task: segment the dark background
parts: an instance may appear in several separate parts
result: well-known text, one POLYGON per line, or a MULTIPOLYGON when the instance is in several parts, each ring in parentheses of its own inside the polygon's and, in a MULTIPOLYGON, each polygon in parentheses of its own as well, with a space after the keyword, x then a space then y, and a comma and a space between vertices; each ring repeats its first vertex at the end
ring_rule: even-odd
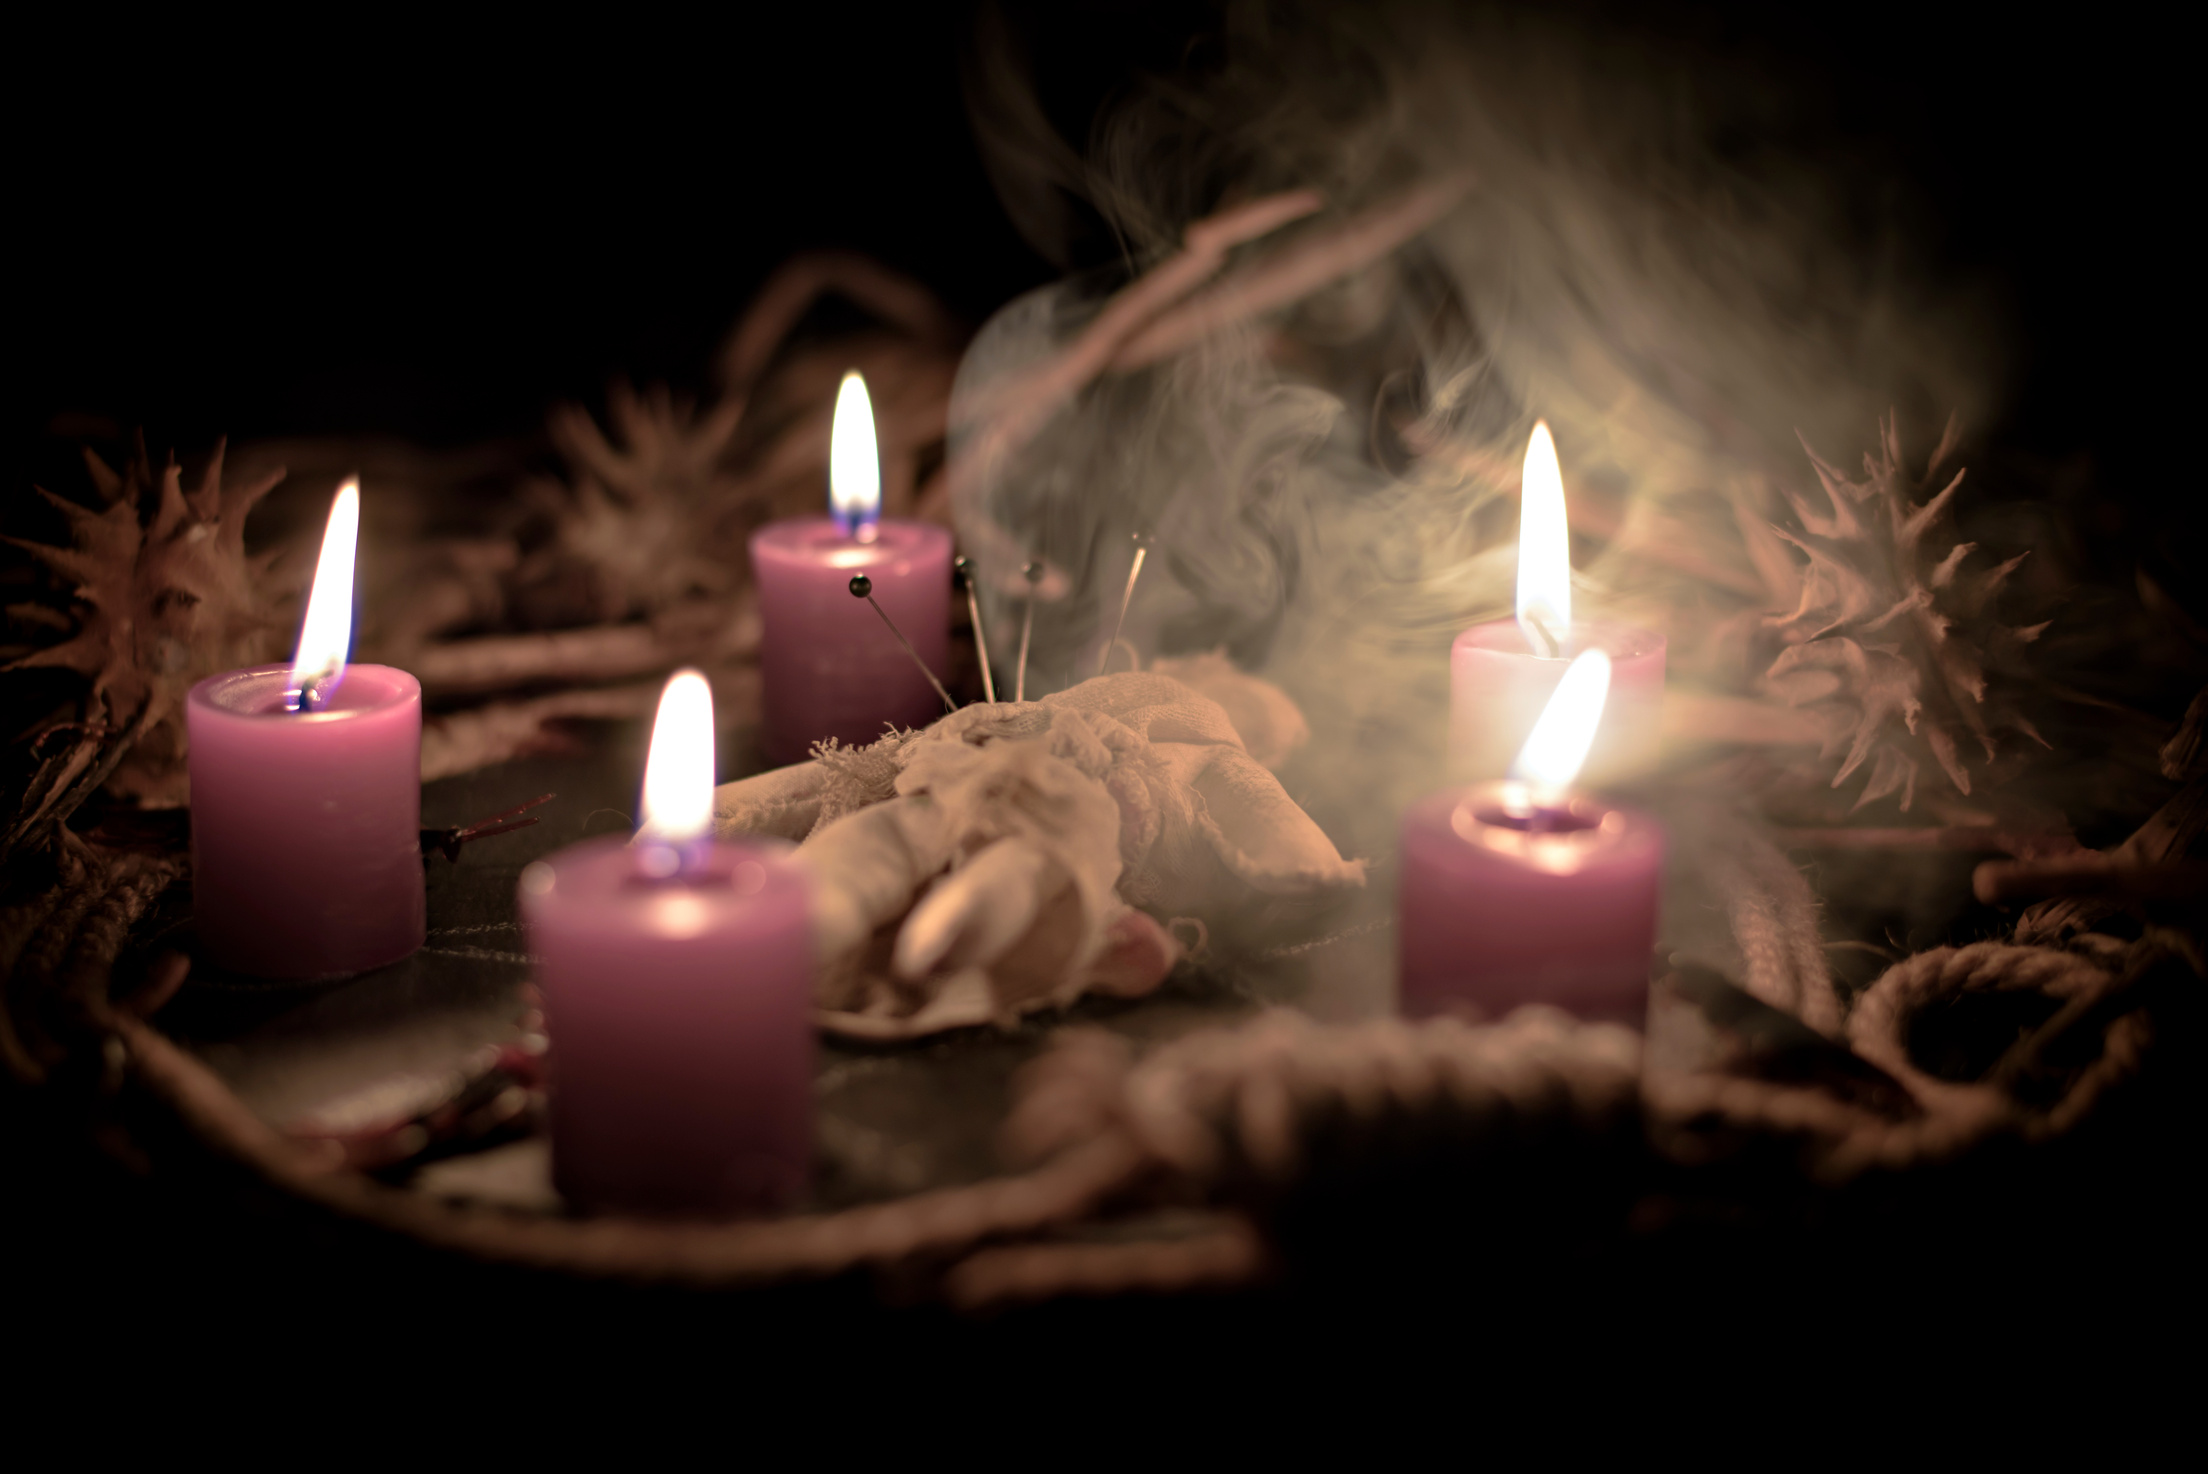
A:
MULTIPOLYGON (((554 401, 599 402, 614 375, 701 389, 713 346, 770 269, 800 248, 853 247, 918 276, 970 320, 1057 272, 1019 240, 996 203, 966 127, 957 62, 972 17, 962 4, 873 9, 800 1, 719 13, 541 12, 492 30, 356 10, 344 29, 296 30, 289 21, 155 23, 103 12, 68 30, 48 19, 12 32, 6 60, 9 386, 0 423, 0 509, 10 522, 32 479, 78 487, 68 447, 143 426, 153 447, 196 452, 216 439, 369 432, 443 444, 536 431, 554 401)), ((2053 12, 2060 24, 1891 3, 1620 5, 1581 2, 1542 10, 1693 65, 1782 77, 1801 105, 1783 148, 1850 181, 1867 226, 1899 225, 1917 266, 1998 303, 2013 361, 2004 412, 1982 435, 1997 452, 1973 494, 2054 499, 2075 527, 2096 575, 2125 587, 2141 562, 2198 611, 2208 610, 2193 456, 2198 307, 2182 48, 2136 11, 2053 12)), ((1077 142, 1098 104, 1141 68, 1173 66, 1207 18, 1204 5, 1062 1, 1013 9, 1034 48, 1047 109, 1077 142)), ((232 1219, 201 1213, 207 1237, 136 1245, 134 1213, 87 1192, 82 1219, 113 1222, 60 1259, 21 1258, 72 1311, 122 1263, 184 1284, 217 1283, 232 1219)), ((411 1400, 417 1381, 465 1379, 524 1345, 471 1281, 430 1335, 363 1395, 411 1400)), ((1898 1333, 1975 1344, 1982 1322, 1950 1305, 1898 1333)), ((1804 1300, 1763 1292, 1731 1262, 1682 1283, 1737 1281, 1763 1314, 1791 1318, 1804 1300)), ((85 1334, 107 1337, 131 1309, 129 1277, 114 1312, 84 1318, 85 1334)), ((194 1335, 236 1312, 210 1301, 176 1323, 194 1335)), ((1893 1323, 1870 1314, 1857 1331, 1890 1355, 1893 1323)), ((2025 1307, 2045 1308, 2044 1264, 2031 1265, 2025 1307)), ((352 1280, 357 1244, 321 1245, 352 1280)), ((352 1291, 360 1308, 395 1282, 371 1277, 352 1291)), ((1827 1285, 1812 1309, 1862 1308, 1827 1285)), ((353 1323, 302 1294, 303 1315, 353 1323)), ((275 1217, 244 1245, 284 1242, 275 1217)), ((424 1305, 443 1282, 414 1264, 424 1305)), ((2146 1275, 2139 1304, 2160 1300, 2160 1277, 2146 1275)))
MULTIPOLYGON (((109 20, 19 33, 9 65, 12 277, 4 504, 35 478, 67 477, 66 440, 144 427, 153 446, 195 452, 216 438, 372 431, 438 444, 534 430, 554 400, 600 401, 613 375, 701 388, 712 348, 769 269, 799 248, 851 246, 916 275, 971 320, 1055 272, 1014 233, 989 187, 965 120, 958 62, 973 20, 966 4, 879 8, 793 4, 700 15, 629 9, 469 26, 361 17, 338 29, 109 20)), ((1773 144, 1846 178, 1868 225, 1898 224, 1919 266, 2002 304, 2012 368, 2005 414, 1985 431, 2016 495, 2059 485, 2112 580, 2145 555, 2194 603, 2182 550, 2195 538, 2189 451, 2197 290, 2189 267, 2176 47, 2141 15, 2103 8, 2058 25, 2001 14, 1820 1, 1806 6, 1573 4, 1541 11, 1678 64, 1775 76, 1800 99, 1798 123, 1773 144)), ((1062 2, 1008 7, 1035 60, 1047 109, 1078 145, 1098 105, 1140 71, 1203 56, 1206 4, 1062 2)))

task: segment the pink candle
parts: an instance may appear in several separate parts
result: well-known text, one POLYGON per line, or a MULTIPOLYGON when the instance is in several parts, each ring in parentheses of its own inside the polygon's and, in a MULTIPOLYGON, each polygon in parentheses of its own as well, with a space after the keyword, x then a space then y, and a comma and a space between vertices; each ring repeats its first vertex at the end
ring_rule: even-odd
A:
POLYGON ((753 534, 750 544, 764 625, 761 660, 767 761, 778 765, 802 760, 815 742, 832 736, 851 746, 879 739, 887 726, 923 727, 944 713, 933 687, 869 605, 849 592, 852 575, 864 573, 871 579, 873 596, 929 667, 940 675, 948 666, 951 536, 948 530, 931 524, 884 519, 873 542, 858 542, 828 517, 778 521, 753 534))
POLYGON ((1597 784, 1650 771, 1658 763, 1667 642, 1661 634, 1597 620, 1570 625, 1562 654, 1552 657, 1533 652, 1516 620, 1500 620, 1467 628, 1452 642, 1450 774, 1462 783, 1502 777, 1576 654, 1593 648, 1610 656, 1613 673, 1610 698, 1587 760, 1584 778, 1597 784))
POLYGON ((932 685, 873 609, 849 590, 854 574, 869 576, 874 599, 930 669, 941 675, 948 665, 952 535, 934 524, 879 519, 879 467, 863 379, 848 373, 838 399, 831 450, 831 516, 779 521, 757 531, 749 541, 764 627, 761 659, 766 753, 771 763, 801 761, 815 742, 831 736, 853 746, 877 740, 888 726, 923 727, 944 712, 932 685))
POLYGON ((303 979, 355 973, 403 959, 421 945, 426 931, 419 814, 421 706, 419 683, 409 673, 376 665, 354 665, 327 704, 304 714, 285 705, 290 668, 273 666, 219 674, 193 686, 187 704, 194 912, 200 954, 219 967, 257 977, 303 979))
POLYGON ((1653 769, 1659 753, 1666 642, 1660 634, 1616 624, 1572 621, 1568 525, 1561 474, 1552 438, 1544 422, 1536 424, 1524 462, 1519 561, 1515 617, 1466 629, 1453 643, 1450 768, 1458 782, 1499 778, 1521 748, 1571 660, 1587 650, 1601 650, 1613 662, 1610 693, 1584 775, 1596 784, 1653 769))
POLYGON ((634 843, 616 836, 585 842, 526 868, 520 882, 519 906, 544 997, 550 1047, 553 1174, 561 1194, 581 1207, 668 1213, 730 1214, 772 1209, 796 1199, 809 1179, 813 1132, 812 950, 807 887, 787 845, 774 840, 707 840, 713 776, 710 693, 696 671, 673 677, 662 702, 646 776, 646 824, 634 843))
POLYGON ((1601 713, 1600 653, 1577 659, 1532 733, 1510 780, 1445 791, 1414 804, 1402 822, 1399 882, 1400 1006, 1413 1017, 1461 1010, 1496 1017, 1523 1003, 1548 1003, 1584 1017, 1643 1026, 1651 952, 1655 940, 1664 843, 1660 828, 1647 815, 1565 790, 1587 751, 1601 713))
POLYGON ((195 920, 200 955, 221 968, 262 978, 305 979, 341 976, 398 961, 420 947, 426 931, 419 813, 421 708, 419 683, 407 673, 378 665, 345 665, 358 511, 357 486, 349 482, 335 497, 295 664, 229 672, 197 683, 186 698, 195 920))

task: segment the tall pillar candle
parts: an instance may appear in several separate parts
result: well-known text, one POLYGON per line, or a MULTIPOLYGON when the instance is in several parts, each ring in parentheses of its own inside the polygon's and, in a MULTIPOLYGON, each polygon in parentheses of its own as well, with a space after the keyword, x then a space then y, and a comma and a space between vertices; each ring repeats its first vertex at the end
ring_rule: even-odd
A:
POLYGON ((840 389, 831 440, 831 516, 778 521, 756 532, 749 542, 763 621, 762 698, 766 750, 771 763, 801 761, 814 743, 829 737, 856 746, 878 739, 887 726, 922 727, 942 714, 942 703, 914 655, 940 676, 948 665, 952 539, 948 530, 933 524, 880 518, 880 473, 870 409, 861 377, 852 372, 840 389), (914 649, 908 654, 872 607, 851 595, 851 579, 866 574, 876 603, 914 649))
POLYGON ((645 788, 646 824, 634 842, 614 836, 578 844, 524 869, 519 888, 519 909, 544 1000, 550 1047, 553 1178, 560 1194, 579 1207, 673 1214, 737 1215, 785 1206, 802 1194, 809 1177, 813 1136, 812 948, 808 886, 786 842, 707 839, 713 778, 710 692, 696 672, 671 679, 655 729, 645 788))

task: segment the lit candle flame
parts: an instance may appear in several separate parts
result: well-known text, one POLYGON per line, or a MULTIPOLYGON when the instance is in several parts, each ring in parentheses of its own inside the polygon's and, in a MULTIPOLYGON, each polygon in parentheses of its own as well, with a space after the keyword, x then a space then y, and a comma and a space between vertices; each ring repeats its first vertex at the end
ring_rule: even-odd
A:
POLYGON ((288 685, 286 702, 292 709, 310 711, 327 703, 343 680, 350 639, 359 511, 358 479, 342 484, 333 500, 288 685))
POLYGON ((855 370, 846 372, 841 382, 833 416, 830 456, 830 512, 847 535, 871 542, 880 513, 881 477, 874 418, 864 378, 855 370))
POLYGON ((1510 777, 1544 793, 1562 792, 1578 776, 1600 723, 1610 681, 1611 663, 1607 653, 1591 648, 1574 659, 1542 712, 1510 770, 1510 777))
POLYGON ((1570 552, 1568 524, 1560 468, 1552 435, 1544 421, 1536 422, 1523 465, 1519 551, 1515 610, 1517 622, 1533 653, 1551 657, 1563 656, 1571 627, 1570 552))
POLYGON ((641 849, 640 866, 649 874, 663 878, 682 868, 682 850, 706 836, 710 826, 715 775, 712 692, 705 678, 695 669, 684 669, 668 679, 659 704, 645 770, 642 799, 643 822, 638 832, 641 849))

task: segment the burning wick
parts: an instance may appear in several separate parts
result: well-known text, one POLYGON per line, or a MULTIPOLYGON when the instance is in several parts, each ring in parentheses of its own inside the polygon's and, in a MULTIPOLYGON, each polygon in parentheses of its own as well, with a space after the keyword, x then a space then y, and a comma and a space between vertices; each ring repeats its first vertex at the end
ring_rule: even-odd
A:
POLYGON ((873 543, 878 538, 881 507, 881 478, 874 417, 864 379, 856 370, 850 370, 841 379, 832 420, 830 466, 831 514, 845 534, 861 544, 873 543))
POLYGON ((709 847, 715 770, 712 690, 703 675, 693 668, 675 672, 663 688, 647 757, 641 804, 644 820, 635 837, 635 870, 640 879, 658 882, 683 879, 695 871, 709 847))
POLYGON ((1041 581, 1043 571, 1039 562, 1030 561, 1023 565, 1022 574, 1029 586, 1029 593, 1024 605, 1021 637, 1016 668, 1015 702, 1024 702, 1025 678, 1030 650, 1034 607, 1034 588, 1041 581))
POLYGON ((344 482, 333 499, 284 702, 287 709, 309 714, 325 706, 343 681, 351 630, 354 572, 359 516, 358 481, 344 482))
POLYGON ((1149 539, 1143 532, 1135 532, 1136 548, 1111 640, 1106 644, 1100 657, 1098 675, 1106 674, 1111 655, 1119 642, 1135 587, 1147 555, 1149 539))
POLYGON ((1536 647, 1534 652, 1547 658, 1560 658, 1563 652, 1561 643, 1538 612, 1529 611, 1524 620, 1531 630, 1528 639, 1529 646, 1536 647))
POLYGON ((851 577, 849 588, 852 596, 866 600, 927 679, 943 702, 947 712, 956 712, 957 705, 916 650, 897 628, 886 612, 872 596, 872 579, 862 572, 851 577))
POLYGON ((1514 614, 1531 652, 1550 659, 1563 656, 1563 643, 1571 631, 1570 538, 1564 491, 1554 440, 1545 422, 1536 422, 1523 463, 1519 555, 1514 614))
POLYGON ((979 611, 971 559, 961 554, 954 561, 954 569, 962 580, 979 659, 985 699, 993 705, 997 700, 983 623, 979 611))

